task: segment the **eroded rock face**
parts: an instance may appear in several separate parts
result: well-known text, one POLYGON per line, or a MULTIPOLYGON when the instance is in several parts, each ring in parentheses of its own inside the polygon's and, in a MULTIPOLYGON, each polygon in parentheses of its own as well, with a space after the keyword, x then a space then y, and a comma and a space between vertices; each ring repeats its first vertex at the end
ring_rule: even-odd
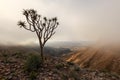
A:
POLYGON ((71 61, 75 63, 79 64, 80 67, 84 68, 95 69, 107 71, 111 72, 115 72, 119 74, 120 74, 120 52, 119 54, 120 50, 119 47, 100 46, 97 46, 93 47, 87 47, 83 49, 81 48, 75 52, 71 54, 68 56, 66 56, 66 60, 69 61, 71 61))

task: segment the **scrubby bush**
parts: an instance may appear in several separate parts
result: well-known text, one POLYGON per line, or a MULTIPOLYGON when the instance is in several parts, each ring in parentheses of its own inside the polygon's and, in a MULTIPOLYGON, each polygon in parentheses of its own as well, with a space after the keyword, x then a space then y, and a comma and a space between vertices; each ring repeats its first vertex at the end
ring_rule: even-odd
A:
POLYGON ((66 63, 69 65, 74 65, 74 63, 69 61, 69 62, 66 63))
POLYGON ((32 71, 29 76, 29 79, 32 80, 36 80, 37 74, 36 72, 32 71))
POLYGON ((76 71, 80 71, 80 67, 79 66, 75 66, 74 69, 76 71))
POLYGON ((35 54, 30 54, 27 59, 24 66, 26 71, 31 72, 31 71, 35 71, 40 67, 41 67, 43 62, 42 61, 41 57, 39 55, 35 54))
POLYGON ((99 71, 106 73, 110 71, 106 69, 105 69, 103 69, 99 71))
POLYGON ((63 63, 59 63, 54 66, 58 69, 65 67, 64 66, 64 64, 63 63))
POLYGON ((12 56, 14 56, 16 58, 22 58, 23 59, 24 58, 23 53, 19 52, 15 52, 12 56))
POLYGON ((71 78, 74 80, 80 80, 80 78, 78 74, 74 71, 70 71, 69 76, 71 78))
POLYGON ((63 73, 61 77, 62 79, 63 80, 68 80, 68 78, 67 74, 65 74, 63 73))
POLYGON ((3 56, 4 60, 3 62, 5 63, 9 63, 9 59, 8 61, 9 55, 6 53, 2 53, 2 58, 3 56))

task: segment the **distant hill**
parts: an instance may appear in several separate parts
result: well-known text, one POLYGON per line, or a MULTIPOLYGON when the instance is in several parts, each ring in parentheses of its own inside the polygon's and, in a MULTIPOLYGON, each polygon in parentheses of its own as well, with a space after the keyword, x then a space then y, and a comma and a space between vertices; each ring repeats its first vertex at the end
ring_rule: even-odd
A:
POLYGON ((71 48, 85 46, 89 46, 87 45, 91 44, 91 42, 85 41, 76 42, 72 41, 57 41, 53 42, 49 42, 45 45, 52 47, 59 48, 71 48))
MULTIPOLYGON (((10 53, 14 53, 18 52, 23 53, 39 53, 40 51, 40 50, 39 46, 2 46, 4 45, 0 46, 0 54, 1 52, 5 53, 3 52, 10 53)), ((68 48, 59 48, 47 47, 47 45, 44 49, 44 54, 45 54, 53 56, 61 56, 61 55, 70 53, 72 51, 68 48)))
POLYGON ((96 46, 88 47, 78 48, 80 49, 76 51, 71 53, 72 54, 70 54, 66 56, 65 55, 65 59, 68 61, 71 61, 75 63, 79 64, 80 67, 84 68, 95 69, 107 71, 112 72, 116 72, 120 74, 120 48, 119 46, 107 45, 105 46, 96 46))

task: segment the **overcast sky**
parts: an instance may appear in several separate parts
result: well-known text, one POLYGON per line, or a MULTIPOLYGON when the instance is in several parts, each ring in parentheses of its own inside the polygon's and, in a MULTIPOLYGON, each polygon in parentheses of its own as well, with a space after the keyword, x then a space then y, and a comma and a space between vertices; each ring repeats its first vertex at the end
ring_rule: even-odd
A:
POLYGON ((22 14, 23 9, 28 9, 32 8, 38 11, 38 13, 49 18, 54 17, 58 17, 58 21, 60 22, 60 26, 57 29, 56 33, 51 39, 51 41, 86 41, 113 40, 120 40, 120 0, 0 0, 0 42, 3 43, 19 43, 23 44, 28 43, 32 43, 37 42, 37 37, 35 36, 36 34, 30 32, 20 28, 17 26, 17 22, 20 20, 24 20, 24 16, 22 14))

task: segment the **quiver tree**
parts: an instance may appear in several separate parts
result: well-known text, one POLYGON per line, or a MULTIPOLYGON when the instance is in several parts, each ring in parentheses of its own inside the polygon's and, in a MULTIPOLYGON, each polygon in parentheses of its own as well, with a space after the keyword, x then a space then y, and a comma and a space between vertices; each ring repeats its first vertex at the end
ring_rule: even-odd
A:
POLYGON ((55 34, 55 29, 58 27, 59 23, 57 22, 57 18, 56 17, 54 18, 48 19, 45 17, 43 17, 37 13, 38 12, 33 9, 28 9, 23 11, 23 15, 24 15, 26 19, 26 23, 25 21, 20 21, 18 22, 18 26, 20 26, 20 28, 23 28, 32 32, 35 32, 39 40, 40 49, 40 53, 43 61, 44 58, 43 53, 43 51, 44 47, 46 42, 55 34))

